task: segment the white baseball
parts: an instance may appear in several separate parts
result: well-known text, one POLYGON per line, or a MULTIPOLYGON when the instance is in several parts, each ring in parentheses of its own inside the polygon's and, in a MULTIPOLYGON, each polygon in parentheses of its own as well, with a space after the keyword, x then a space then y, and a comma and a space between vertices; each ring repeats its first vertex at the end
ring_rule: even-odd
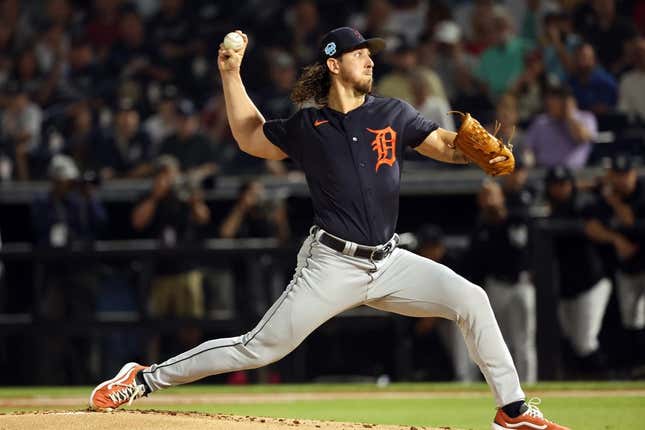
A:
POLYGON ((224 37, 223 44, 224 48, 229 49, 238 50, 242 48, 244 44, 244 40, 240 34, 235 32, 230 32, 224 37))

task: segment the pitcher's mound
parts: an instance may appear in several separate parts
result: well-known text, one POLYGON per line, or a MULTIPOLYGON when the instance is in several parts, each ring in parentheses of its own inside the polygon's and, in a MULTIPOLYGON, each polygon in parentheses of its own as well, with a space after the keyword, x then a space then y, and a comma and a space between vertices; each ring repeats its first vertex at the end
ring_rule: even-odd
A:
MULTIPOLYGON (((143 411, 121 410, 113 413, 101 413, 82 411, 62 411, 36 412, 0 415, 0 429, 5 430, 32 429, 47 430, 106 430, 142 428, 165 430, 274 430, 293 429, 304 430, 355 430, 359 429, 386 430, 440 430, 435 428, 425 427, 397 426, 317 421, 307 420, 233 416, 229 415, 157 411, 143 411)), ((443 426, 441 430, 451 430, 443 426)))

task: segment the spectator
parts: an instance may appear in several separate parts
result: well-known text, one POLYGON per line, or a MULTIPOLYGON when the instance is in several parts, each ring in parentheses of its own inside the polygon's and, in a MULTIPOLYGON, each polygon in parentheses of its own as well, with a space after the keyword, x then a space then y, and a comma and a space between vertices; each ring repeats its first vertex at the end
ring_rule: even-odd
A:
MULTIPOLYGON (((262 183, 255 180, 251 180, 240 187, 237 200, 222 222, 219 228, 219 236, 223 238, 276 238, 282 246, 287 243, 292 235, 284 199, 279 196, 270 196, 262 183)), ((251 259, 247 258, 237 258, 233 260, 232 271, 237 285, 243 285, 244 296, 239 298, 243 300, 242 316, 250 320, 254 320, 266 310, 267 304, 272 303, 281 294, 284 278, 277 260, 269 254, 251 259)), ((271 379, 279 374, 274 370, 260 370, 260 380, 271 379)), ((246 377, 246 374, 232 374, 229 379, 234 378, 246 377)))
POLYGON ((416 71, 411 74, 410 81, 410 91, 413 96, 413 101, 412 105, 421 113, 424 118, 431 120, 446 130, 456 131, 455 124, 452 116, 447 113, 452 110, 446 99, 437 96, 431 92, 428 82, 424 75, 420 71, 416 71))
POLYGON ((48 0, 45 9, 46 15, 45 19, 52 23, 59 25, 64 28, 70 27, 73 23, 73 12, 69 0, 48 0))
POLYGON ((494 43, 495 35, 495 16, 497 12, 503 9, 503 6, 495 4, 494 0, 476 0, 471 2, 461 2, 455 9, 453 14, 458 27, 464 31, 465 46, 467 51, 474 56, 479 57, 488 47, 494 43))
POLYGON ((641 0, 636 0, 633 5, 633 10, 631 15, 633 19, 635 26, 640 35, 645 35, 645 1, 641 0))
POLYGON ((141 87, 138 92, 142 92, 151 81, 167 81, 171 76, 171 72, 160 60, 160 54, 156 45, 146 42, 146 37, 144 25, 140 16, 134 10, 126 10, 120 15, 119 36, 109 53, 106 62, 106 69, 111 76, 116 77, 121 81, 134 82, 141 87))
POLYGON ((536 40, 543 29, 543 22, 542 18, 546 15, 554 11, 560 11, 563 7, 561 0, 527 0, 523 1, 509 0, 503 0, 502 3, 507 9, 512 17, 513 21, 517 23, 520 29, 521 36, 531 40, 536 40))
MULTIPOLYGON (((439 318, 419 318, 414 323, 415 349, 422 348, 427 342, 427 337, 436 330, 444 346, 450 355, 455 380, 460 382, 469 383, 475 382, 481 379, 480 372, 470 357, 465 343, 458 326, 450 320, 439 318)), ((416 234, 418 254, 444 265, 449 268, 457 271, 458 257, 447 248, 443 232, 439 226, 433 225, 423 225, 416 234)), ((415 356, 426 357, 433 353, 419 353, 415 352, 415 356)))
POLYGON ((620 81, 618 109, 632 117, 636 118, 645 123, 645 38, 640 38, 637 43, 635 53, 635 68, 623 76, 620 81))
POLYGON ((184 0, 163 0, 161 4, 160 10, 149 22, 146 35, 152 47, 158 47, 160 55, 161 64, 165 65, 172 70, 173 76, 177 82, 182 82, 181 75, 188 71, 188 66, 190 57, 194 52, 194 48, 191 37, 191 20, 184 0))
POLYGON ((9 98, 9 104, 2 114, 1 129, 4 145, 8 153, 12 154, 13 162, 17 179, 22 180, 29 180, 33 173, 30 169, 30 157, 34 155, 39 148, 41 135, 42 112, 39 106, 32 102, 26 90, 19 84, 12 84, 8 90, 9 98))
POLYGON ((104 130, 98 141, 96 149, 97 153, 97 158, 101 167, 101 176, 105 179, 110 179, 118 177, 142 177, 148 175, 151 170, 150 162, 151 158, 149 137, 140 128, 140 116, 131 100, 123 99, 119 103, 115 117, 114 130, 104 130))
POLYGON ((296 71, 294 59, 285 51, 277 50, 273 50, 268 53, 267 58, 269 75, 271 82, 265 89, 258 94, 259 106, 267 120, 278 118, 288 118, 295 112, 296 108, 289 98, 291 89, 296 81, 296 71))
POLYGON ((501 187, 496 182, 486 181, 478 193, 477 200, 480 211, 479 221, 471 238, 470 254, 467 261, 475 262, 469 271, 472 277, 481 282, 488 294, 493 309, 518 371, 520 379, 525 382, 534 383, 537 379, 536 326, 536 292, 529 273, 529 227, 527 217, 509 214, 501 187))
MULTIPOLYGON (((136 231, 146 231, 158 239, 161 247, 170 249, 197 243, 200 237, 200 228, 210 221, 210 211, 203 199, 203 194, 196 183, 181 181, 178 161, 170 155, 158 157, 156 170, 152 190, 133 208, 131 222, 136 231)), ((148 306, 149 316, 156 318, 170 317, 187 318, 202 318, 204 314, 204 297, 202 285, 202 273, 190 259, 158 258, 148 294, 148 306)), ((201 334, 197 328, 185 327, 178 332, 178 348, 182 349, 199 341, 201 334)), ((153 360, 159 357, 160 337, 152 337, 149 346, 149 358, 153 360)))
POLYGON ((576 368, 583 372, 602 372, 606 370, 607 363, 605 355, 601 350, 598 338, 611 292, 611 282, 604 270, 602 262, 596 246, 583 233, 583 222, 589 209, 590 202, 579 193, 571 170, 563 166, 556 166, 548 170, 545 181, 545 195, 549 208, 549 218, 565 224, 568 230, 553 236, 553 247, 557 266, 556 274, 561 298, 558 307, 558 316, 564 337, 571 347, 576 359, 576 368))
POLYGON ((392 31, 390 24, 392 13, 392 4, 387 0, 369 0, 365 11, 360 11, 355 15, 350 18, 350 26, 357 29, 365 38, 380 37, 388 36, 392 31))
POLYGON ((523 133, 519 125, 518 98, 512 93, 506 93, 499 98, 495 112, 495 123, 488 124, 487 129, 492 132, 497 131, 496 135, 506 142, 511 142, 516 153, 516 158, 522 158, 524 151, 522 145, 523 137, 523 133), (498 131, 495 127, 499 127, 498 131))
POLYGON ((223 238, 275 237, 282 243, 286 243, 290 237, 290 231, 285 204, 281 199, 269 199, 262 183, 257 181, 246 182, 240 189, 237 201, 220 226, 219 235, 223 238))
POLYGON ((150 137, 152 145, 152 153, 156 154, 159 153, 161 144, 168 138, 176 133, 176 125, 178 121, 177 116, 177 106, 176 102, 177 94, 177 88, 171 85, 166 85, 162 90, 161 98, 156 106, 156 112, 147 118, 143 126, 144 130, 150 137))
POLYGON ((566 82, 568 76, 574 69, 574 60, 573 55, 576 47, 582 44, 582 40, 579 35, 573 32, 571 16, 565 12, 553 12, 545 15, 543 22, 542 45, 542 54, 547 75, 551 82, 556 82, 561 83, 566 82))
POLYGON ((533 51, 525 57, 524 61, 525 65, 525 69, 515 82, 510 85, 509 92, 515 95, 517 102, 517 109, 519 116, 518 120, 525 123, 534 117, 542 109, 544 96, 543 93, 544 89, 547 85, 548 78, 545 72, 544 63, 539 51, 533 51))
POLYGON ((14 31, 14 49, 19 50, 23 49, 30 43, 35 39, 36 27, 33 17, 33 12, 26 2, 21 2, 17 0, 5 0, 0 3, 0 15, 4 23, 14 31))
POLYGON ((638 35, 631 21, 622 17, 617 14, 615 0, 594 0, 590 2, 584 2, 576 11, 575 21, 579 26, 579 31, 586 41, 597 50, 599 62, 606 70, 613 74, 617 74, 622 70, 627 61, 628 53, 626 47, 638 35))
POLYGON ((407 43, 414 45, 417 44, 424 28, 425 21, 429 6, 426 1, 416 0, 404 0, 402 1, 396 1, 392 2, 393 8, 390 15, 388 24, 391 31, 395 34, 403 35, 407 43))
MULTIPOLYGON (((13 51, 13 38, 14 40, 13 28, 2 18, 0 18, 0 88, 4 87, 10 77, 14 52, 13 51)), ((3 105, 0 102, 0 107, 3 105)))
POLYGON ((634 358, 633 365, 642 365, 645 361, 645 247, 645 231, 643 222, 645 218, 645 180, 639 178, 630 158, 626 155, 618 154, 611 159, 611 165, 601 186, 596 204, 590 214, 586 229, 587 235, 598 243, 610 245, 614 248, 618 262, 617 285, 617 294, 623 326, 630 333, 630 344, 634 347, 629 356, 634 358))
POLYGON ((95 152, 94 143, 97 138, 97 133, 94 124, 93 114, 88 103, 78 103, 73 105, 68 109, 67 116, 67 120, 69 124, 64 147, 63 152, 73 158, 75 163, 81 171, 98 171, 100 167, 95 152))
POLYGON ((476 66, 476 59, 466 52, 463 43, 461 36, 461 31, 454 21, 441 21, 436 26, 433 38, 434 46, 434 55, 433 68, 438 75, 444 87, 447 97, 451 102, 455 100, 460 90, 458 83, 458 75, 465 74, 471 75, 476 66))
POLYGON ((91 14, 85 28, 85 32, 87 39, 97 51, 97 56, 103 61, 110 49, 117 39, 119 32, 119 11, 120 1, 106 0, 95 0, 92 4, 91 14))
MULTIPOLYGON (((61 248, 84 246, 91 246, 106 225, 107 219, 106 211, 95 194, 94 185, 81 180, 77 167, 69 157, 57 154, 52 160, 48 170, 52 188, 45 195, 36 197, 31 208, 31 216, 35 242, 42 247, 61 248)), ((42 298, 37 304, 37 315, 45 319, 58 320, 88 320, 94 317, 96 306, 97 285, 99 280, 97 266, 93 264, 79 264, 69 261, 61 260, 45 266, 46 276, 45 290, 40 293, 42 298)), ((37 376, 45 383, 60 384, 79 383, 89 378, 89 362, 82 358, 88 356, 91 345, 86 336, 78 338, 61 336, 55 334, 46 337, 40 345, 42 349, 37 355, 43 359, 38 368, 42 373, 37 376)))
POLYGON ((35 52, 39 70, 44 73, 53 72, 68 55, 70 44, 70 39, 63 26, 49 22, 45 26, 45 28, 35 46, 35 52))
POLYGON ((80 101, 87 100, 96 104, 97 100, 105 95, 102 87, 106 86, 106 77, 103 73, 102 67, 96 60, 91 46, 87 40, 83 39, 76 39, 72 43, 68 56, 68 60, 64 71, 56 92, 57 100, 64 103, 76 102, 80 101))
POLYGON ((428 68, 418 65, 418 56, 416 52, 415 47, 407 43, 404 38, 399 37, 398 41, 399 43, 392 53, 390 60, 395 69, 381 78, 378 82, 376 88, 376 92, 382 96, 399 98, 413 105, 415 97, 412 92, 411 77, 413 72, 419 73, 426 81, 430 92, 434 95, 445 100, 445 92, 439 78, 435 72, 428 68))
POLYGON ((479 64, 475 72, 476 76, 486 84, 492 97, 495 100, 508 89, 509 85, 519 77, 524 70, 524 60, 527 54, 533 49, 533 45, 530 41, 520 38, 514 34, 514 25, 509 15, 501 8, 494 14, 494 25, 495 31, 492 45, 482 53, 479 64))
POLYGON ((55 87, 56 82, 55 80, 56 76, 51 74, 48 76, 43 75, 39 70, 34 50, 29 47, 19 53, 14 63, 14 69, 8 83, 11 84, 16 84, 24 89, 33 99, 37 104, 44 104, 48 101, 52 91, 55 87))
POLYGON ((285 45, 289 45, 289 50, 294 56, 298 65, 309 64, 316 60, 318 53, 318 44, 324 34, 323 29, 327 27, 321 22, 318 7, 315 1, 311 0, 297 0, 291 8, 287 9, 285 16, 289 37, 283 41, 285 45))
POLYGON ((181 171, 196 175, 200 177, 206 177, 215 174, 219 168, 215 161, 217 157, 214 146, 199 130, 199 113, 195 108, 192 102, 186 98, 177 103, 175 133, 166 139, 162 144, 160 150, 160 154, 165 155, 170 155, 176 158, 179 162, 181 171))
POLYGON ((615 80, 612 76, 597 65, 595 57, 594 48, 589 44, 586 43, 581 45, 576 49, 574 59, 574 71, 569 80, 570 85, 576 98, 577 102, 581 109, 592 111, 594 114, 599 115, 610 112, 616 105, 618 93, 618 87, 615 80))
POLYGON ((595 117, 591 112, 579 110, 569 88, 556 86, 547 88, 545 92, 545 112, 537 116, 530 125, 524 138, 524 146, 532 155, 537 166, 546 167, 551 167, 561 164, 575 170, 585 166, 591 150, 591 145, 597 134, 597 125, 595 117))

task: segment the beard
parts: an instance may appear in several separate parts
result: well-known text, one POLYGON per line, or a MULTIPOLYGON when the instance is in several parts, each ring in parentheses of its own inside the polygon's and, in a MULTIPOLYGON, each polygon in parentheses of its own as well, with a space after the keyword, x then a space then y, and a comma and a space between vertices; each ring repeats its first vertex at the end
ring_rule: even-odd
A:
POLYGON ((366 79, 362 81, 360 81, 354 86, 354 90, 358 93, 362 95, 368 94, 371 92, 372 88, 372 84, 373 80, 371 76, 366 79))

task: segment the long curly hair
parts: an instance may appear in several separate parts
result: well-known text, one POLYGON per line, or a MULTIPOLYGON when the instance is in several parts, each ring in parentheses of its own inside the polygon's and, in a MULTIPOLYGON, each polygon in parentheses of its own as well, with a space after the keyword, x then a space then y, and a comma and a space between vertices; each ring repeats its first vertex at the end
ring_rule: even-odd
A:
POLYGON ((326 65, 321 63, 315 63, 315 64, 305 67, 300 77, 293 87, 290 97, 295 104, 300 105, 313 100, 318 105, 326 105, 329 91, 331 84, 331 79, 326 65))

